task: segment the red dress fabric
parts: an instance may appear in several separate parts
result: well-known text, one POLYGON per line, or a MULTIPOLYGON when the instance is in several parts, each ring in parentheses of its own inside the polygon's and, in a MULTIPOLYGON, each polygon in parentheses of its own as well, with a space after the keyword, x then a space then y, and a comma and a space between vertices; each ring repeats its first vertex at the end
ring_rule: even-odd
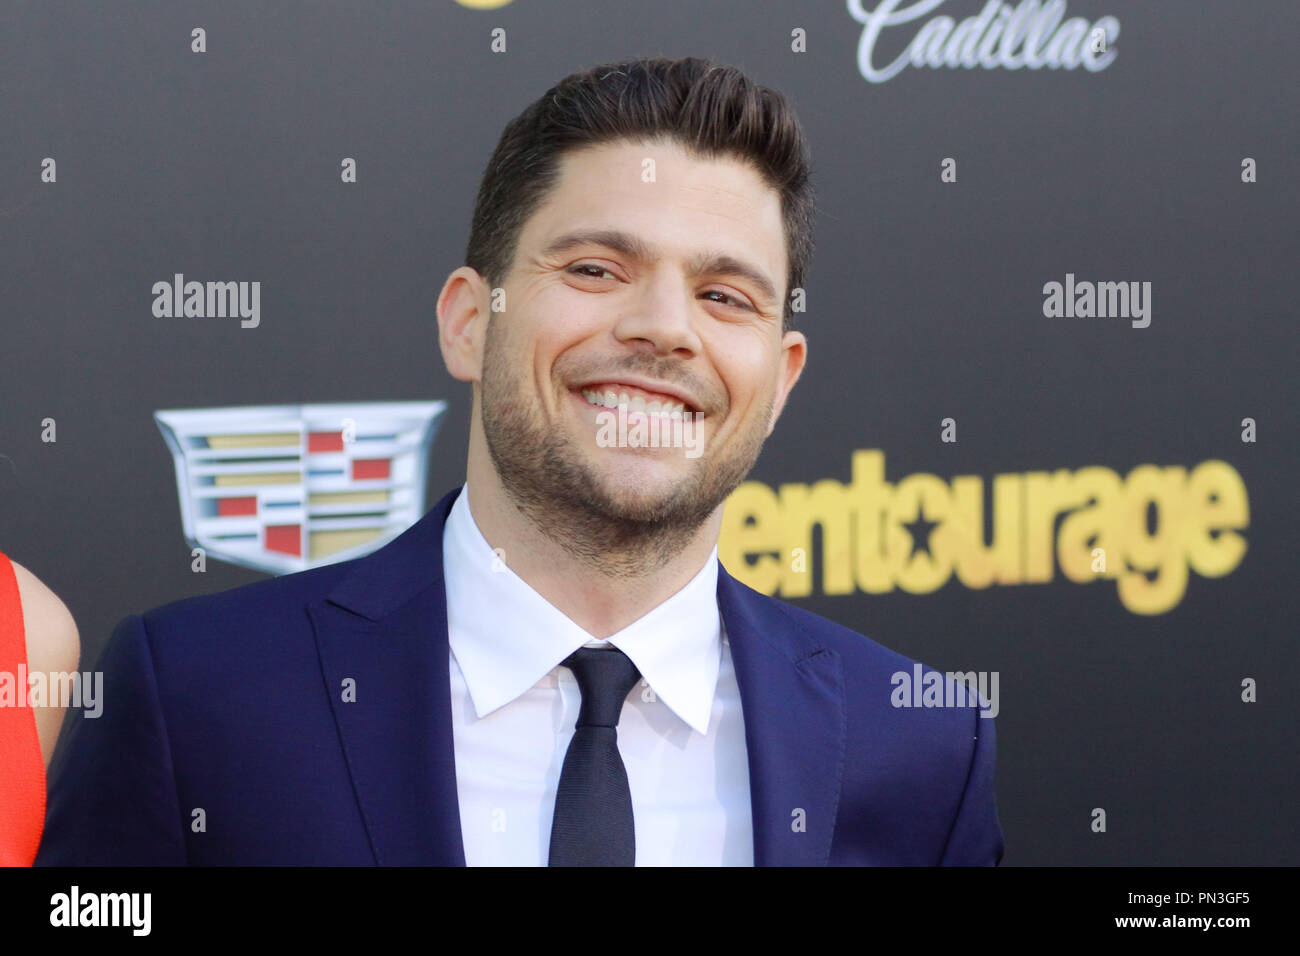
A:
POLYGON ((16 577, 10 560, 0 552, 0 866, 30 866, 35 859, 43 830, 46 782, 34 711, 27 703, 27 658, 24 622, 16 577))

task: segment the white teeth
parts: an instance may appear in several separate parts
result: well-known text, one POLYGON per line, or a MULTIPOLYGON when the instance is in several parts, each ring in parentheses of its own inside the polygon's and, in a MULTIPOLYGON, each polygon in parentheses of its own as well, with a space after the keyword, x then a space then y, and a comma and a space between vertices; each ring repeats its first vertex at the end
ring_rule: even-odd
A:
POLYGON ((631 397, 626 393, 615 394, 611 389, 603 392, 591 389, 582 389, 582 395, 591 404, 612 409, 624 406, 627 411, 651 415, 657 415, 674 419, 684 418, 685 410, 685 403, 655 400, 647 401, 641 396, 631 397))

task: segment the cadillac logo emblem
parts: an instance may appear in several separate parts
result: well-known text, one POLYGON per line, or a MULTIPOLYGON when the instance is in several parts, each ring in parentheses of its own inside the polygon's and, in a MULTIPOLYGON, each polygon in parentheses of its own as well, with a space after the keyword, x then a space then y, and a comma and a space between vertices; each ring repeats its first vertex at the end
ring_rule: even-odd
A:
POLYGON ((174 458, 183 528, 188 543, 224 561, 275 574, 285 574, 362 556, 390 541, 423 516, 428 452, 447 402, 413 402, 256 406, 156 411, 154 417, 174 458))

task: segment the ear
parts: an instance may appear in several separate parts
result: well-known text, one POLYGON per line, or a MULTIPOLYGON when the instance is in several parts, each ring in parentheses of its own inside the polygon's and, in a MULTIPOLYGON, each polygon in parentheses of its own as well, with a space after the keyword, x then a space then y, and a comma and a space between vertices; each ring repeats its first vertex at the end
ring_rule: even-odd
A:
POLYGON ((771 435, 784 408, 788 395, 801 375, 806 361, 806 338, 801 332, 790 330, 783 335, 777 390, 767 433, 767 437, 771 435))
POLYGON ((483 278, 472 268, 462 266, 451 273, 444 284, 437 301, 437 316, 439 328, 439 343, 446 368, 454 379, 469 382, 480 382, 486 326, 489 316, 489 291, 483 278))

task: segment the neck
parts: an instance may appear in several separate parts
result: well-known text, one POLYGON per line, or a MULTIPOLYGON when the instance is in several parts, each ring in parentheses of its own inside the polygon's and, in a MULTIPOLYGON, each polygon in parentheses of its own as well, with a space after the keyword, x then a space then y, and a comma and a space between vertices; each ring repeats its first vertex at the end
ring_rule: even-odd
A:
POLYGON ((513 499, 500 482, 486 452, 471 447, 466 490, 471 515, 481 534, 512 572, 594 638, 604 638, 619 632, 678 592, 699 573, 713 552, 721 526, 721 506, 697 529, 666 535, 649 542, 639 539, 620 545, 614 534, 601 539, 599 547, 583 547, 579 542, 590 538, 591 528, 570 529, 563 522, 543 521, 513 499))

